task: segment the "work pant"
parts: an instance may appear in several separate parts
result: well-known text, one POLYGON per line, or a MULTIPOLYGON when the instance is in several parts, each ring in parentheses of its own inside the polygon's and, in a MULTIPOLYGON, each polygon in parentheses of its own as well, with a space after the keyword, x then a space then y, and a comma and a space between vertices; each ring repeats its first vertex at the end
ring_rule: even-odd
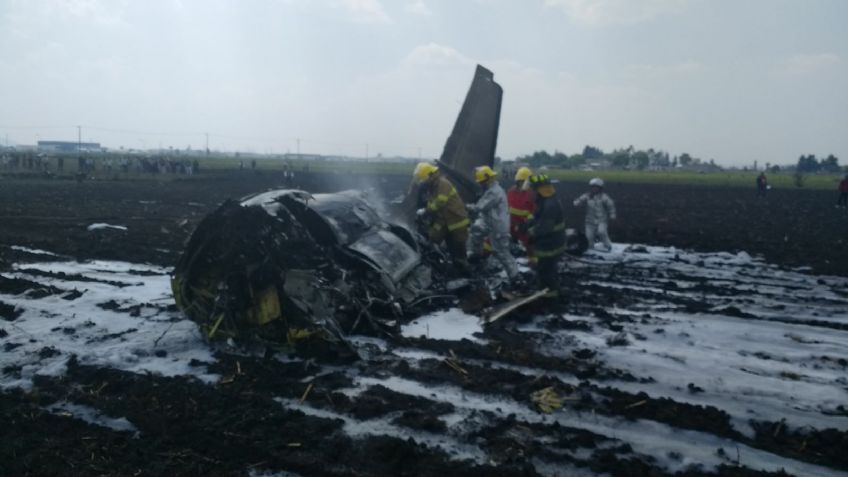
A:
POLYGON ((471 227, 469 245, 469 249, 472 254, 478 254, 482 250, 484 240, 488 237, 492 250, 492 254, 502 266, 510 279, 517 277, 518 273, 517 265, 514 258, 509 250, 510 239, 509 235, 491 234, 484 226, 480 226, 476 224, 471 227))
POLYGON ((611 251, 612 247, 608 234, 608 225, 606 222, 594 223, 585 223, 585 232, 590 250, 594 248, 595 241, 601 241, 604 245, 607 251, 611 251))
POLYGON ((560 287, 560 283, 558 271, 558 264, 562 255, 558 254, 553 256, 538 256, 537 273, 539 290, 547 288, 550 291, 544 296, 549 297, 555 297, 559 296, 560 287))
POLYGON ((448 230, 447 227, 431 227, 429 231, 429 237, 432 243, 439 244, 444 241, 454 266, 464 275, 470 275, 470 266, 467 259, 466 244, 468 240, 469 232, 468 225, 454 230, 448 230))
POLYGON ((837 204, 839 206, 845 207, 848 206, 848 192, 840 192, 840 195, 838 199, 837 204))
POLYGON ((532 245, 531 246, 529 235, 525 232, 521 232, 518 227, 518 224, 514 224, 510 230, 510 235, 512 239, 521 243, 527 254, 528 262, 531 267, 535 267, 537 261, 532 245))

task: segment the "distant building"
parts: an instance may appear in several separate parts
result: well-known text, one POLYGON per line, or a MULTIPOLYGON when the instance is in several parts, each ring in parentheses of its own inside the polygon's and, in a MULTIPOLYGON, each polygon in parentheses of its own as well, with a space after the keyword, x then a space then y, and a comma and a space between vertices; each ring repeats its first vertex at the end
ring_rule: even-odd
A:
POLYGON ((603 170, 611 168, 611 161, 604 158, 588 160, 580 168, 580 170, 589 171, 599 170, 603 170))
POLYGON ((64 141, 38 141, 37 148, 40 152, 63 153, 90 152, 101 152, 104 150, 99 143, 64 141))

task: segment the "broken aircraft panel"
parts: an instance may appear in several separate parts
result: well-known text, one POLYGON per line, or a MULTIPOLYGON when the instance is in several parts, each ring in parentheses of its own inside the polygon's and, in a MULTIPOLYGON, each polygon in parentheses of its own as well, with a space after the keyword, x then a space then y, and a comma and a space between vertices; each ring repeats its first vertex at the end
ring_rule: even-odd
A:
POLYGON ((296 347, 316 341, 344 344, 344 336, 378 309, 383 317, 396 315, 432 285, 431 268, 422 261, 417 237, 406 229, 382 220, 366 192, 352 191, 315 195, 295 190, 277 190, 248 197, 240 202, 228 201, 200 223, 175 269, 172 286, 177 304, 191 319, 199 323, 207 337, 258 340, 273 343, 288 343, 296 347))

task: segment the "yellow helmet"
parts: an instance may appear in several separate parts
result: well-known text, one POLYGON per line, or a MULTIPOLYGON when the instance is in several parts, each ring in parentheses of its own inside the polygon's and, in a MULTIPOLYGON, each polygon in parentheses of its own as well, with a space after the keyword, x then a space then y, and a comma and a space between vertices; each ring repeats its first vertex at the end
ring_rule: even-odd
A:
POLYGON ((527 179, 532 175, 532 170, 527 167, 522 167, 517 170, 514 180, 517 182, 519 181, 523 181, 527 179))
POLYGON ((422 162, 418 163, 413 173, 413 177, 416 182, 421 183, 426 182, 430 177, 434 173, 438 171, 438 167, 430 163, 422 162))
POLYGON ((551 183, 550 178, 546 175, 542 174, 538 174, 530 177, 528 181, 537 194, 545 198, 552 197, 556 192, 554 187, 551 183))
POLYGON ((491 167, 487 166, 480 166, 474 169, 474 178, 477 183, 482 183, 487 181, 492 178, 496 177, 496 173, 491 167))

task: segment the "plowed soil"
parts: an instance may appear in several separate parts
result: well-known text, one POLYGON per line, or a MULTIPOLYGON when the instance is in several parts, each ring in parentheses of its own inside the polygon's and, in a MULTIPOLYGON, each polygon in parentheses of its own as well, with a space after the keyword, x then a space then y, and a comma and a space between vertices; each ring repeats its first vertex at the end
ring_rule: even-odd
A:
MULTIPOLYGON (((613 263, 599 255, 563 268, 566 299, 529 308, 484 331, 485 342, 379 336, 368 359, 351 364, 318 363, 280 355, 214 353, 215 361, 192 364, 222 378, 212 385, 190 376, 162 377, 89 364, 45 346, 38 359, 68 358, 65 374, 36 376, 30 389, 5 389, 0 396, 0 475, 456 475, 771 476, 804 474, 744 465, 749 455, 775 455, 802 468, 848 473, 848 432, 842 427, 788 425, 779 419, 748 419, 749 431, 741 431, 734 408, 697 400, 704 384, 694 375, 682 390, 653 393, 652 386, 664 383, 660 373, 620 368, 600 358, 599 351, 653 343, 671 332, 672 321, 662 313, 718 314, 736 322, 792 327, 792 309, 823 286, 828 294, 812 304, 825 311, 848 304, 848 291, 841 277, 806 279, 801 273, 774 284, 768 279, 801 266, 823 275, 848 276, 848 213, 833 208, 831 194, 819 191, 775 190, 765 199, 756 199, 753 189, 611 184, 607 190, 616 202, 620 219, 611 226, 612 241, 764 257, 774 267, 748 274, 730 260, 720 263, 670 256, 665 265, 640 265, 638 248, 628 250, 628 262, 613 263), (697 458, 673 452, 650 455, 651 443, 627 440, 650 426, 699 435, 715 465, 701 465, 697 458), (120 430, 75 418, 73 411, 56 411, 69 402, 130 423, 132 428, 120 430), (563 414, 545 414, 531 396, 548 388, 560 398, 563 414), (571 336, 600 336, 595 349, 571 336), (608 423, 621 423, 621 436, 611 436, 608 423), (693 396, 692 402, 673 397, 677 391, 693 396)), ((181 180, 110 180, 77 182, 63 179, 0 178, 0 272, 15 263, 26 277, 3 278, 0 294, 77 299, 86 292, 62 288, 62 281, 93 280, 19 268, 42 259, 31 248, 58 254, 57 260, 100 259, 173 266, 196 223, 225 199, 286 185, 283 175, 259 171, 223 171, 181 180), (89 230, 97 222, 125 227, 89 230)), ((314 192, 373 186, 393 197, 406 189, 407 178, 300 174, 293 185, 314 192)), ((8 339, 22 310, 0 301, 0 357, 25 344, 8 339)), ((848 323, 823 317, 797 329, 846 333, 848 323)), ((808 358, 838 376, 847 370, 844 359, 822 354, 808 358)), ((108 301, 99 307, 143 319, 145 303, 131 306, 108 301)), ((566 183, 558 186, 565 204, 583 192, 583 185, 566 183)), ((819 382, 812 372, 779 375, 788 382, 819 382)), ((569 226, 580 227, 580 211, 568 206, 569 226)), ((4 376, 21 375, 22 368, 1 363, 4 376)), ((50 333, 75 334, 77 328, 57 325, 50 333)), ((785 332, 799 343, 813 343, 813 338, 785 332)), ((97 284, 119 288, 128 284, 102 279, 97 284)), ((845 407, 826 410, 848 418, 845 407)), ((752 357, 772 364, 777 356, 752 357)))

